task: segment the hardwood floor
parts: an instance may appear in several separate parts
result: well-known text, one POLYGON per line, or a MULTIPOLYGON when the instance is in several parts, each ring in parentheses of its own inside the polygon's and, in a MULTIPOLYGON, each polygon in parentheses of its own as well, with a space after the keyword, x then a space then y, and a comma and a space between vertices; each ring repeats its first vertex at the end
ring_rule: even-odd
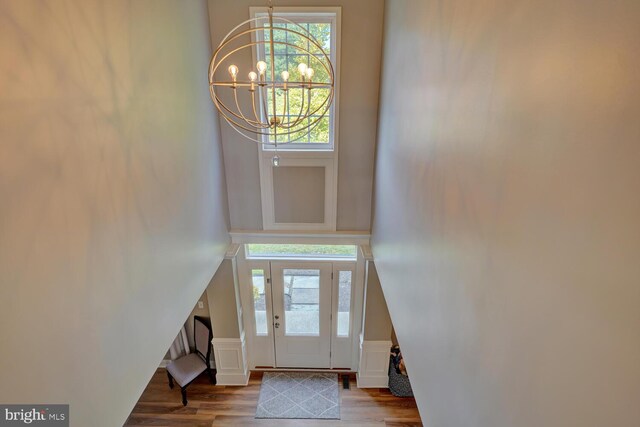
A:
POLYGON ((158 369, 151 380, 126 422, 125 426, 191 426, 195 427, 231 425, 238 426, 268 425, 275 426, 331 426, 335 425, 360 426, 422 426, 414 398, 395 398, 387 389, 358 389, 355 385, 355 375, 351 379, 351 389, 347 390, 341 389, 341 420, 258 420, 254 418, 262 376, 262 372, 252 372, 248 387, 212 386, 203 374, 188 387, 188 403, 186 407, 182 405, 179 386, 170 391, 165 369, 158 369))

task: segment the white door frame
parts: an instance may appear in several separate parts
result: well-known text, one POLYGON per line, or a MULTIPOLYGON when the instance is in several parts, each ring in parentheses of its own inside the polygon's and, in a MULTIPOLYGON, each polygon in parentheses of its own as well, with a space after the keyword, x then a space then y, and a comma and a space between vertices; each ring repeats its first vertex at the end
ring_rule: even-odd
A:
POLYGON ((335 368, 352 369, 352 359, 354 342, 359 342, 358 334, 354 334, 354 329, 356 329, 356 323, 361 324, 362 322, 361 317, 356 318, 357 294, 357 261, 348 262, 333 262, 332 283, 332 315, 331 338, 331 368, 335 368), (340 272, 351 271, 351 295, 349 307, 349 322, 347 335, 339 335, 338 324, 340 315, 338 310, 340 293, 339 284, 340 272))
POLYGON ((273 335, 273 325, 269 325, 267 337, 256 335, 252 304, 253 304, 251 270, 252 266, 259 266, 263 263, 269 263, 270 259, 247 258, 244 243, 298 243, 321 244, 353 244, 359 247, 356 260, 331 259, 323 259, 323 261, 330 261, 338 265, 355 263, 355 276, 352 283, 352 309, 349 341, 338 340, 351 349, 345 349, 342 353, 341 361, 336 360, 337 355, 341 353, 333 350, 338 348, 334 344, 335 324, 332 325, 332 368, 347 368, 354 372, 358 370, 360 354, 360 335, 362 331, 362 322, 364 298, 365 259, 369 256, 367 252, 369 235, 365 234, 317 235, 283 234, 279 235, 260 232, 231 232, 233 241, 241 245, 238 254, 238 271, 243 318, 245 326, 249 369, 274 369, 276 365, 273 335), (351 360, 350 364, 344 361, 351 360))
MULTIPOLYGON (((273 323, 271 291, 271 276, 270 261, 266 260, 245 260, 243 255, 242 258, 244 262, 238 262, 238 273, 240 288, 241 303, 243 307, 243 323, 245 326, 245 336, 249 350, 250 368, 261 367, 275 367, 275 351, 273 335, 274 332, 273 323), (266 324, 267 328, 266 334, 258 333, 256 326, 256 320, 254 306, 253 283, 252 270, 263 270, 265 283, 266 324), (251 350, 260 348, 260 352, 255 353, 251 350)), ((245 252, 243 248, 241 252, 245 252)))

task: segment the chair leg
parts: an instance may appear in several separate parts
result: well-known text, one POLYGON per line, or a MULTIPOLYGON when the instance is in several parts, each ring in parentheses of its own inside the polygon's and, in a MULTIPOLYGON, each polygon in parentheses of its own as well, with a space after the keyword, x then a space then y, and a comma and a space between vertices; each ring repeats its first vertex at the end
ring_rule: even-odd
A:
POLYGON ((182 402, 184 406, 186 406, 188 402, 187 401, 187 396, 186 389, 187 388, 183 387, 181 389, 182 398, 182 402))
POLYGON ((170 389, 172 389, 174 388, 174 384, 173 379, 170 373, 167 370, 167 373, 169 384, 170 389))
POLYGON ((215 375, 212 369, 208 368, 207 371, 211 384, 216 385, 216 382, 215 375))

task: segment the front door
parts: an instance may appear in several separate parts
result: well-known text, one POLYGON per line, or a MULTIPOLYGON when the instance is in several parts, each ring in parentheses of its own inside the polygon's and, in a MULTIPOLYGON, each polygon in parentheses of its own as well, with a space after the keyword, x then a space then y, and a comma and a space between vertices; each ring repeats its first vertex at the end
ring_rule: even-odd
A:
POLYGON ((332 262, 282 261, 271 263, 273 318, 276 366, 294 368, 330 368, 331 336, 332 286, 332 262))

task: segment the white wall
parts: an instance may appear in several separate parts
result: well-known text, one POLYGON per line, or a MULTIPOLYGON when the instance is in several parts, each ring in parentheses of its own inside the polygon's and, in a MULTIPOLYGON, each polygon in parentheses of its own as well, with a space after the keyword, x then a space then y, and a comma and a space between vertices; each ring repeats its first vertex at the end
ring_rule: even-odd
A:
POLYGON ((207 64, 211 52, 206 1, 56 1, 0 0, 0 303, 0 364, 2 372, 0 403, 70 403, 72 426, 121 426, 219 264, 227 244, 226 198, 218 125, 207 87, 207 64))
MULTIPOLYGON (((378 97, 380 56, 381 52, 383 5, 383 0, 277 0, 274 6, 342 6, 342 19, 340 97, 338 189, 337 198, 337 230, 370 231, 378 97)), ((221 130, 223 138, 231 223, 231 228, 243 230, 259 230, 263 228, 257 143, 241 137, 222 119, 221 130)), ((225 35, 239 23, 249 19, 249 6, 265 7, 267 2, 260 0, 209 0, 213 45, 217 46, 225 35)), ((251 62, 250 49, 238 53, 240 60, 236 63, 245 74, 251 62)))
POLYGON ((373 253, 425 426, 522 427, 640 426, 640 136, 640 4, 637 0, 605 1, 552 0, 438 1, 386 1, 384 56, 378 145, 373 253))

